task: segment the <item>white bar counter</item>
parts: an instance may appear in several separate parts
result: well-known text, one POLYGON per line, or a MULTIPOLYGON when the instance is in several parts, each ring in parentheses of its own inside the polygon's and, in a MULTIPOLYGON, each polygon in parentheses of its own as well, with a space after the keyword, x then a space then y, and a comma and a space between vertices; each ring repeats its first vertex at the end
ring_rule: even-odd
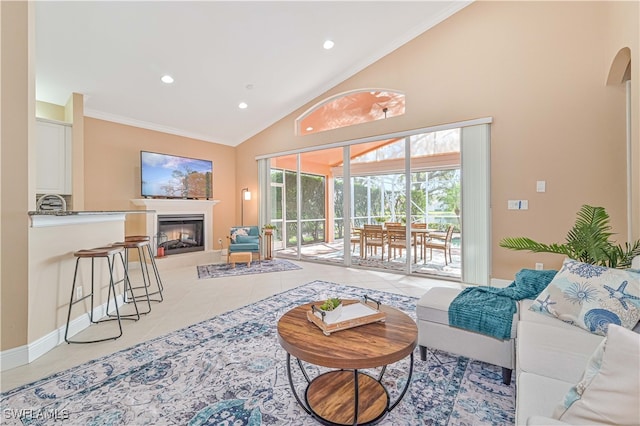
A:
MULTIPOLYGON (((125 239, 125 219, 128 214, 140 214, 155 213, 151 210, 127 210, 123 211, 28 211, 30 220, 28 254, 29 262, 28 295, 28 341, 26 345, 2 354, 2 370, 29 363, 64 341, 64 333, 76 260, 73 254, 77 250, 106 246, 125 239)), ((105 260, 95 261, 96 269, 95 306, 99 307, 106 302, 108 287, 108 270, 105 260)), ((89 326, 88 309, 89 303, 75 305, 72 312, 70 333, 76 333, 89 326)), ((91 291, 91 262, 80 261, 78 283, 85 295, 91 291)), ((122 268, 116 261, 117 276, 122 277, 122 268)))

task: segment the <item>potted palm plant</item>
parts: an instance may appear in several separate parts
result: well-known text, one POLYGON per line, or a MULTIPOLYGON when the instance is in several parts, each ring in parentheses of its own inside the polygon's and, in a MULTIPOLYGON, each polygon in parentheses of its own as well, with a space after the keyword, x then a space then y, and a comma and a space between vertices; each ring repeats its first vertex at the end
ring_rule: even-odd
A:
POLYGON ((633 258, 640 255, 640 240, 631 243, 627 242, 623 245, 616 244, 609 239, 612 234, 609 222, 609 216, 603 207, 595 207, 587 205, 583 205, 577 214, 576 222, 567 235, 565 243, 542 244, 526 237, 513 237, 501 239, 499 246, 514 250, 524 250, 534 252, 542 252, 562 254, 572 259, 591 264, 622 269, 630 267, 633 258))

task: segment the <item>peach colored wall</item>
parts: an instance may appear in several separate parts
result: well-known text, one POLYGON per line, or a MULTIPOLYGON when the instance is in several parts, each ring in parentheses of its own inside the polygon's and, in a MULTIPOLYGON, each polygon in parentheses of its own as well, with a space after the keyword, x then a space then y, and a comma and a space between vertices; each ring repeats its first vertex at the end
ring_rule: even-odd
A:
MULTIPOLYGON (((623 241, 626 234, 625 124, 624 90, 605 85, 608 69, 617 49, 630 45, 635 53, 638 48, 638 22, 637 3, 611 5, 607 2, 476 2, 242 144, 237 149, 237 175, 248 181, 258 181, 254 156, 434 125, 490 116, 494 119, 491 130, 492 277, 510 279, 520 269, 542 261, 548 269, 560 267, 561 256, 509 251, 498 246, 499 240, 507 236, 527 236, 545 242, 563 242, 581 204, 603 205, 610 213, 614 230, 623 241), (367 87, 387 87, 407 93, 405 116, 300 137, 293 134, 295 118, 323 98, 347 91, 367 87), (508 199, 529 199, 529 211, 507 211, 508 199), (612 7, 620 18, 637 30, 622 31, 608 19, 612 7), (537 179, 547 181, 547 192, 542 194, 535 191, 537 179)), ((636 132, 633 142, 638 145, 636 132)))
POLYGON ((640 240, 640 87, 640 2, 616 2, 608 3, 607 14, 608 24, 612 30, 607 33, 606 44, 607 56, 611 62, 620 50, 625 47, 631 50, 631 80, 634 84, 631 93, 632 129, 632 207, 632 237, 640 240))
MULTIPOLYGON (((84 159, 85 210, 126 210, 137 209, 128 201, 140 197, 140 151, 143 150, 204 159, 213 161, 213 198, 221 201, 213 209, 213 223, 214 241, 227 235, 229 227, 235 223, 234 203, 239 197, 239 189, 236 194, 235 161, 235 148, 168 134, 86 117, 84 123, 85 128, 84 159)), ((127 220, 127 233, 144 232, 144 222, 138 222, 142 215, 131 215, 127 220)))
POLYGON ((29 220, 26 212, 35 205, 34 174, 29 169, 31 149, 34 143, 33 132, 35 128, 35 103, 33 71, 33 32, 29 29, 33 19, 33 10, 31 2, 0 2, 0 93, 2 94, 0 108, 0 195, 0 318, 1 322, 0 337, 0 349, 3 351, 26 344, 28 337, 28 232, 29 220))

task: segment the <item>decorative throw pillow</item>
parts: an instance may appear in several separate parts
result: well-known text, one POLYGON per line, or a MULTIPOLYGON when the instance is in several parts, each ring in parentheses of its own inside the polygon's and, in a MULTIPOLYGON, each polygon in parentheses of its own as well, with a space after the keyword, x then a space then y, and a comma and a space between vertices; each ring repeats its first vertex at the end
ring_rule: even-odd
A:
POLYGON ((239 243, 258 243, 258 236, 236 235, 236 242, 239 243))
POLYGON ((235 244, 236 242, 237 236, 241 235, 245 236, 249 235, 249 232, 250 228, 238 227, 240 228, 231 228, 231 239, 235 244))
POLYGON ((605 335, 609 324, 616 324, 631 329, 640 321, 640 274, 632 271, 610 268, 588 264, 569 259, 565 259, 563 266, 546 288, 540 293, 529 309, 555 317, 596 334, 605 335))
POLYGON ((590 359, 580 382, 570 389, 564 400, 554 411, 553 417, 569 424, 637 424, 640 420, 640 373, 638 361, 640 357, 640 335, 617 325, 609 325, 607 336, 594 352, 590 359))

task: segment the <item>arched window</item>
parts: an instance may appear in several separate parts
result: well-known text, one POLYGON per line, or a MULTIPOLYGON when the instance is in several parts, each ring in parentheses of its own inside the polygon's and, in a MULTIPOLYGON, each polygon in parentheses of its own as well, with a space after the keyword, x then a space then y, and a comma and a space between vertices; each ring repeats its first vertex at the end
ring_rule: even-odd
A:
POLYGON ((365 89, 337 95, 320 102, 301 115, 296 121, 296 131, 298 135, 304 135, 388 118, 405 114, 405 95, 397 91, 382 89, 365 89))

